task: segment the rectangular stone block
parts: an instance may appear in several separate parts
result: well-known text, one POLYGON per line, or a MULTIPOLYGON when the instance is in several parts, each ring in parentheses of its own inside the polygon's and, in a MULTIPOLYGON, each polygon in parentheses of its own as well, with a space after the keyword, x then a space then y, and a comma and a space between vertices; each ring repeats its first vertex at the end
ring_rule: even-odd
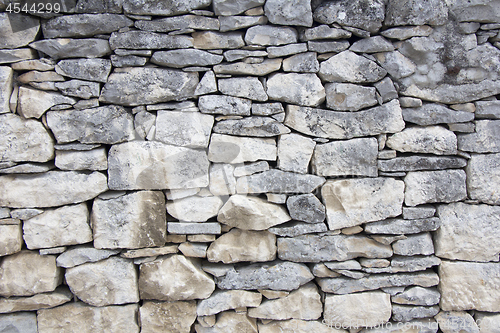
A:
POLYGON ((221 225, 218 223, 209 222, 199 223, 187 223, 169 222, 167 225, 167 230, 169 234, 180 234, 184 235, 205 234, 221 234, 221 225))

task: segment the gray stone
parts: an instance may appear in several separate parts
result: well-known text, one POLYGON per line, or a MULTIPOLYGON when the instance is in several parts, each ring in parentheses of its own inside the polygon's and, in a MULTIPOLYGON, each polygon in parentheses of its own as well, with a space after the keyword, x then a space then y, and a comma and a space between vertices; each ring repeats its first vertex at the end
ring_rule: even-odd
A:
POLYGON ((449 259, 482 262, 499 260, 499 251, 496 241, 500 232, 498 225, 500 207, 496 206, 482 205, 473 205, 462 203, 453 203, 455 204, 443 205, 438 206, 438 214, 442 222, 435 235, 436 255, 440 257, 449 259))
POLYGON ((219 91, 223 94, 238 97, 246 98, 251 100, 262 101, 267 101, 268 97, 261 82, 255 77, 234 77, 236 78, 220 79, 218 81, 218 85, 219 91))
POLYGON ((17 70, 23 70, 46 71, 50 71, 54 70, 55 66, 55 62, 51 59, 43 58, 42 59, 28 60, 22 61, 15 63, 11 64, 12 69, 17 70))
POLYGON ((266 193, 266 192, 283 194, 284 193, 310 193, 320 186, 325 182, 325 178, 312 175, 305 175, 273 169, 261 173, 238 179, 236 187, 238 193, 266 193))
POLYGON ((309 194, 290 196, 287 200, 287 207, 290 215, 292 219, 305 222, 312 223, 316 223, 323 222, 325 218, 325 208, 318 198, 313 194, 309 193, 309 194))
POLYGON ((156 124, 155 140, 163 142, 167 144, 184 147, 195 148, 206 148, 209 143, 210 135, 214 121, 213 116, 204 114, 197 112, 167 111, 161 111, 157 111, 156 124))
MULTIPOLYGON (((365 227, 365 232, 373 234, 413 234, 421 232, 430 231, 435 231, 440 227, 441 223, 439 218, 433 217, 428 218, 408 219, 388 219, 383 221, 379 221, 368 224, 365 227)), ((403 212, 407 207, 403 207, 403 212)))
POLYGON ((133 250, 125 250, 120 253, 120 257, 132 259, 148 257, 156 257, 160 255, 165 255, 177 253, 180 245, 167 245, 165 246, 149 248, 144 248, 133 250))
POLYGON ((6 168, 0 170, 1 173, 10 174, 23 173, 27 174, 34 173, 40 173, 48 171, 52 169, 54 169, 54 165, 51 163, 42 163, 44 164, 36 163, 23 163, 25 164, 20 164, 12 167, 6 168))
POLYGON ((448 10, 447 3, 442 0, 433 0, 423 6, 413 1, 409 2, 401 2, 394 0, 390 0, 387 5, 386 11, 385 24, 389 26, 410 25, 421 25, 428 24, 433 26, 445 24, 448 18, 448 10))
MULTIPOLYGON (((432 255, 430 256, 394 256, 391 261, 391 266, 384 268, 370 268, 364 269, 365 272, 378 274, 381 273, 389 273, 412 272, 423 271, 434 266, 438 266, 442 260, 432 255)), ((371 236, 375 238, 377 236, 371 236)))
POLYGON ((499 22, 498 17, 499 10, 498 5, 496 2, 490 0, 486 1, 465 1, 461 0, 449 4, 451 11, 456 18, 460 22, 466 22, 497 23, 499 22))
MULTIPOLYGON (((232 31, 247 28, 256 25, 265 25, 268 21, 265 16, 219 16, 220 26, 220 31, 223 32, 232 31)), ((227 60, 230 61, 232 60, 227 60)))
POLYGON ((491 312, 498 312, 500 308, 500 303, 498 302, 500 291, 498 277, 500 273, 500 263, 481 263, 454 261, 443 261, 439 268, 439 277, 440 275, 439 289, 441 296, 440 306, 442 310, 447 311, 475 310, 491 312))
POLYGON ((382 220, 388 217, 398 216, 402 212, 402 208, 404 184, 402 181, 391 178, 366 178, 362 179, 329 180, 322 188, 321 192, 327 213, 327 219, 330 230, 332 230, 359 225, 363 223, 382 220), (355 197, 351 194, 355 192, 355 197))
POLYGON ((121 48, 126 49, 164 49, 187 48, 192 48, 194 44, 193 38, 183 35, 169 35, 146 31, 128 31, 126 32, 113 32, 109 40, 109 44, 112 50, 121 48))
POLYGON ((90 245, 84 245, 80 246, 74 247, 64 252, 58 256, 56 262, 59 267, 69 268, 90 262, 97 262, 119 253, 119 250, 107 250, 97 249, 90 245))
POLYGON ((268 52, 264 51, 256 50, 256 51, 240 49, 235 49, 237 50, 228 50, 223 53, 226 60, 227 61, 231 62, 242 59, 252 57, 264 57, 268 55, 268 52))
POLYGON ((15 254, 2 258, 0 265, 0 271, 2 271, 0 278, 0 295, 4 297, 19 296, 30 296, 41 293, 54 291, 61 282, 62 278, 61 268, 56 267, 56 257, 51 255, 41 256, 37 252, 24 250, 15 254))
MULTIPOLYGON (((195 97, 196 96, 203 95, 211 93, 217 92, 217 83, 215 77, 215 75, 213 71, 207 71, 203 76, 196 88, 194 92, 195 97)), ((200 108, 202 107, 199 104, 200 108)))
POLYGON ((137 283, 137 272, 132 261, 127 259, 114 256, 95 263, 86 263, 66 270, 65 279, 73 294, 86 303, 95 306, 103 306, 117 304, 135 303, 139 301, 139 295, 137 283))
POLYGON ((240 136, 265 137, 271 137, 280 135, 290 133, 290 129, 279 122, 269 117, 262 117, 255 116, 251 117, 247 117, 242 119, 231 119, 218 122, 213 128, 213 132, 222 134, 226 134, 240 136))
POLYGON ((234 173, 235 167, 230 164, 221 164, 217 163, 210 166, 210 185, 209 189, 212 194, 221 196, 226 195, 231 195, 236 193, 236 179, 234 173))
POLYGON ((288 27, 281 27, 265 25, 261 25, 248 28, 245 37, 245 42, 249 45, 276 46, 288 44, 297 43, 298 39, 298 34, 296 29, 288 27))
POLYGON ((265 14, 271 23, 281 25, 294 25, 310 27, 313 23, 311 4, 310 0, 296 0, 284 2, 279 0, 267 0, 264 7, 265 14))
POLYGON ((163 51, 159 51, 154 53, 151 59, 151 62, 162 66, 177 68, 181 68, 189 66, 209 66, 214 65, 219 63, 223 61, 223 56, 218 55, 210 53, 205 51, 193 49, 178 49, 180 50, 163 51))
MULTIPOLYGON (((469 333, 480 332, 479 328, 471 314, 464 311, 452 311, 448 312, 442 311, 435 316, 435 317, 441 329, 445 333, 450 333, 455 331, 459 329, 465 332, 469 333)), ((493 323, 490 327, 490 330, 494 328, 493 323)), ((477 320, 478 325, 483 321, 477 320)), ((478 316, 475 317, 479 320, 478 316)), ((480 331, 484 331, 483 329, 480 331)))
POLYGON ((344 277, 334 278, 319 279, 318 284, 324 292, 339 294, 348 294, 361 291, 374 290, 381 288, 409 286, 414 285, 424 287, 429 287, 436 286, 440 280, 438 275, 431 270, 428 270, 423 272, 391 274, 377 274, 367 277, 359 279, 353 279, 344 277))
POLYGON ((304 320, 293 319, 284 321, 283 320, 277 321, 272 321, 266 324, 258 323, 259 333, 278 333, 283 332, 306 333, 310 332, 323 333, 332 333, 336 332, 335 329, 329 326, 322 322, 318 321, 304 320))
POLYGON ((107 158, 106 149, 103 147, 87 151, 72 151, 58 150, 56 151, 55 166, 62 170, 107 170, 107 158))
POLYGON ((22 228, 20 223, 16 224, 8 224, 6 225, 0 224, 0 241, 1 247, 0 252, 0 256, 4 256, 14 254, 21 251, 23 244, 23 235, 22 228))
POLYGON ((482 313, 476 312, 475 315, 476 320, 477 324, 479 327, 480 331, 491 329, 496 329, 496 330, 500 329, 500 323, 499 318, 500 320, 500 315, 496 314, 482 313))
POLYGON ((348 49, 350 45, 348 41, 308 41, 307 43, 309 52, 310 51, 320 53, 338 53, 344 51, 348 49))
POLYGON ((19 87, 18 106, 17 110, 19 114, 25 118, 40 118, 46 111, 54 106, 61 104, 67 104, 72 105, 76 103, 76 100, 70 97, 67 97, 55 92, 47 92, 24 87, 19 87))
POLYGON ((481 118, 500 119, 500 101, 479 101, 475 102, 476 109, 475 114, 476 118, 481 118))
POLYGON ((224 33, 220 32, 204 31, 202 32, 196 32, 192 34, 193 38, 194 47, 198 49, 228 49, 239 48, 245 45, 243 38, 243 34, 239 32, 228 32, 224 33))
POLYGON ((125 27, 133 26, 133 21, 125 16, 113 14, 80 14, 78 15, 66 15, 53 18, 43 23, 42 22, 43 37, 49 39, 49 38, 72 37, 92 37, 101 34, 107 34, 125 27))
POLYGON ((392 28, 382 31, 381 35, 387 38, 402 40, 408 39, 414 37, 426 37, 431 34, 433 30, 431 27, 423 25, 424 26, 409 26, 392 28))
MULTIPOLYGON (((44 210, 40 209, 30 208, 27 208, 23 209, 14 209, 10 211, 10 218, 11 216, 13 220, 14 219, 26 220, 43 213, 44 210)), ((9 208, 4 208, 7 209, 9 208)))
POLYGON ((439 104, 424 104, 423 106, 416 108, 403 108, 403 117, 406 122, 409 122, 424 126, 446 123, 461 123, 470 121, 474 119, 474 114, 466 111, 456 111, 439 104))
POLYGON ((245 115, 249 116, 252 103, 250 100, 245 99, 236 97, 220 95, 209 95, 205 96, 201 96, 199 99, 198 105, 202 113, 214 114, 233 115, 245 115))
POLYGON ((286 56, 300 53, 307 52, 308 48, 306 43, 296 43, 294 44, 289 44, 282 46, 271 46, 266 48, 268 55, 269 58, 274 58, 286 56))
POLYGON ((438 314, 440 310, 439 306, 426 307, 424 306, 413 306, 394 304, 392 307, 392 320, 400 322, 407 322, 413 319, 418 318, 423 318, 432 317, 438 314))
POLYGON ((430 126, 426 127, 415 127, 407 128, 401 132, 393 135, 388 138, 386 144, 390 148, 402 152, 425 153, 439 155, 455 155, 457 152, 457 138, 454 133, 440 126, 430 126))
POLYGON ((49 127, 52 131, 58 143, 67 143, 77 140, 82 143, 98 143, 113 144, 134 139, 133 116, 127 110, 120 106, 109 105, 96 108, 81 110, 59 111, 51 111, 47 113, 47 122, 49 127))
POLYGON ((211 277, 202 270, 199 261, 196 259, 187 258, 181 255, 168 255, 148 263, 144 263, 140 265, 139 288, 141 299, 152 299, 168 301, 188 300, 197 299, 205 299, 209 297, 215 289, 215 284, 211 277))
POLYGON ((165 242, 166 232, 166 223, 165 198, 163 193, 159 191, 139 191, 129 193, 114 199, 105 200, 99 199, 95 199, 93 205, 91 215, 91 223, 93 231, 94 241, 94 247, 99 249, 138 248, 159 246, 163 246, 165 242))
POLYGON ((265 1, 263 0, 239 0, 235 1, 227 0, 213 0, 213 6, 215 15, 227 16, 240 14, 249 9, 263 5, 265 1))
POLYGON ((464 200, 467 196, 466 185, 466 173, 462 170, 442 170, 438 171, 423 171, 409 172, 404 179, 405 185, 405 204, 408 206, 415 206, 420 204, 442 202, 446 203, 464 200))
POLYGON ((208 235, 217 234, 221 234, 221 225, 218 223, 207 223, 209 222, 201 223, 179 223, 167 222, 167 230, 169 234, 187 235, 191 235, 210 234, 208 235))
POLYGON ((109 76, 108 81, 102 90, 100 101, 110 103, 131 106, 147 104, 152 104, 176 100, 174 101, 182 100, 194 96, 194 91, 198 83, 198 73, 194 72, 185 72, 177 70, 164 68, 126 68, 122 70, 117 69, 109 76), (147 93, 143 93, 146 85, 148 88, 147 93))
POLYGON ((51 207, 82 202, 89 200, 104 192, 108 189, 107 184, 107 177, 101 173, 95 172, 89 174, 72 171, 49 171, 42 174, 25 175, 21 174, 0 176, 0 206, 4 206, 16 208, 45 207, 51 207))
POLYGON ((292 291, 314 279, 314 277, 307 266, 303 264, 277 260, 272 262, 252 264, 229 270, 224 276, 217 278, 217 286, 221 289, 235 290, 234 289, 246 290, 263 289, 292 291))
POLYGON ((252 64, 248 64, 244 62, 240 62, 229 64, 222 64, 216 65, 212 68, 216 74, 246 75, 264 76, 273 72, 277 71, 281 68, 281 64, 282 60, 279 58, 277 59, 266 59, 260 63, 252 64))
POLYGON ((312 156, 316 143, 311 139, 301 135, 293 133, 281 135, 278 142, 278 168, 284 171, 288 171, 305 174, 308 172, 309 162, 312 156))
POLYGON ((378 144, 376 138, 356 138, 356 139, 337 141, 317 145, 312 156, 312 169, 315 174, 321 176, 331 176, 352 175, 376 177, 378 174, 377 166, 378 144))
POLYGON ((343 51, 320 64, 319 76, 325 81, 332 82, 340 82, 363 83, 375 82, 380 80, 388 73, 380 67, 374 62, 364 57, 356 55, 356 54, 350 51, 343 51))
POLYGON ((38 333, 37 324, 37 318, 36 313, 32 312, 17 312, 19 313, 5 314, 0 314, 0 332, 4 332, 6 333, 13 332, 34 333, 38 333))
POLYGON ((178 30, 182 31, 187 29, 208 30, 219 30, 219 19, 196 15, 183 15, 181 16, 165 17, 160 19, 150 20, 139 20, 134 23, 135 27, 141 30, 156 32, 168 32, 178 30))
POLYGON ((438 290, 434 288, 424 288, 417 286, 406 289, 404 292, 403 292, 391 297, 391 301, 394 303, 406 305, 413 305, 430 306, 438 304, 440 299, 440 294, 438 290))
POLYGON ((365 38, 355 42, 349 49, 351 51, 361 53, 369 53, 386 52, 393 51, 394 47, 391 42, 387 41, 386 39, 381 36, 373 36, 375 37, 365 38))
POLYGON ((500 120, 480 120, 475 122, 476 126, 476 133, 462 134, 458 135, 458 148, 464 151, 481 153, 500 152, 500 139, 497 134, 500 130, 500 120))
POLYGON ((0 13, 0 49, 13 49, 28 45, 31 42, 36 39, 38 33, 40 28, 40 24, 39 19, 28 15, 23 15, 23 11, 17 13, 16 9, 12 6, 10 14, 4 13, 0 13))
POLYGON ((381 98, 384 103, 390 101, 390 100, 398 98, 398 94, 391 79, 388 76, 381 81, 377 83, 374 84, 375 87, 381 98))
POLYGON ((334 110, 347 111, 357 111, 363 108, 369 107, 377 104, 377 100, 375 96, 376 89, 372 87, 365 87, 358 85, 347 83, 329 83, 325 85, 326 93, 326 99, 327 107, 334 110))
POLYGON ((132 55, 124 56, 111 55, 111 62, 114 67, 119 67, 117 68, 126 67, 134 67, 143 66, 147 63, 148 59, 144 57, 140 57, 132 55))
POLYGON ((125 13, 139 15, 150 15, 173 16, 186 13, 196 9, 204 8, 210 5, 211 1, 209 0, 193 0, 183 1, 179 3, 176 2, 172 3, 170 2, 166 3, 161 1, 153 0, 140 1, 138 0, 123 0, 123 9, 125 13))
POLYGON ((434 247, 431 235, 427 232, 428 233, 424 233, 413 235, 409 235, 406 239, 398 240, 391 244, 395 255, 400 255, 406 256, 423 255, 429 255, 434 254, 434 247))
POLYGON ((155 333, 164 332, 170 330, 174 330, 180 333, 189 333, 192 325, 196 319, 196 302, 192 301, 184 302, 154 302, 146 301, 140 308, 139 317, 140 315, 141 330, 143 331, 155 333))
POLYGON ((54 141, 49 133, 41 123, 35 120, 29 120, 13 114, 0 115, 0 151, 2 151, 0 158, 0 162, 20 162, 24 161, 39 162, 46 162, 50 160, 54 157, 54 141))
POLYGON ((68 151, 87 151, 92 150, 101 146, 100 144, 90 144, 74 143, 70 143, 68 144, 58 144, 54 145, 55 150, 68 151))
POLYGON ((100 93, 100 87, 99 83, 95 82, 91 82, 79 80, 72 80, 64 82, 56 82, 55 87, 60 90, 63 95, 82 98, 87 99, 99 97, 100 93))
POLYGON ((319 70, 319 62, 317 61, 317 57, 316 53, 312 52, 305 52, 307 53, 302 53, 294 55, 288 58, 283 61, 283 70, 286 72, 312 73, 317 73, 319 70))
POLYGON ((278 257, 282 260, 287 260, 297 262, 343 261, 359 257, 376 258, 387 258, 392 256, 393 252, 390 246, 381 244, 365 236, 357 236, 335 235, 331 236, 325 235, 304 235, 291 238, 278 238, 278 257))
POLYGON ((58 63, 55 68, 56 72, 61 75, 77 79, 92 81, 96 81, 105 83, 108 77, 111 70, 111 61, 104 59, 70 59, 66 60, 63 60, 58 63))
POLYGON ((13 70, 9 67, 5 66, 1 66, 0 69, 0 114, 6 113, 10 112, 10 100, 13 89, 13 70))
MULTIPOLYGON (((251 333, 258 333, 258 328, 256 319, 248 317, 246 313, 242 312, 227 311, 222 313, 217 316, 217 321, 212 322, 209 324, 205 324, 205 327, 200 324, 196 324, 195 327, 197 333, 230 333, 238 331, 238 332, 251 333)), ((207 317, 198 317, 198 322, 203 322, 203 319, 199 318, 209 318, 207 317)))
POLYGON ((352 34, 351 32, 342 29, 329 27, 328 25, 322 25, 312 28, 306 29, 301 36, 301 40, 308 41, 312 40, 333 39, 337 39, 350 38, 352 34))
POLYGON ((217 215, 224 202, 219 197, 209 196, 207 197, 191 196, 189 197, 176 200, 167 203, 167 212, 173 217, 181 221, 190 222, 203 222, 217 215))
POLYGON ((28 60, 35 59, 37 56, 36 51, 31 48, 23 48, 19 49, 5 50, 0 49, 0 64, 11 63, 28 60))
POLYGON ((395 79, 399 79, 407 77, 413 74, 417 69, 416 65, 408 58, 406 57, 398 51, 393 51, 391 52, 387 52, 379 53, 375 54, 377 61, 383 69, 387 71, 390 76, 395 79))
POLYGON ((324 232, 328 230, 325 223, 309 223, 293 221, 292 222, 288 222, 280 225, 269 228, 268 230, 272 233, 282 237, 294 237, 299 236, 304 234, 324 232))
POLYGON ((285 74, 281 73, 277 73, 270 77, 267 82, 267 93, 271 99, 284 102, 306 106, 319 106, 324 101, 326 96, 325 91, 320 79, 314 74, 309 74, 289 73, 285 74))
POLYGON ((459 157, 447 156, 436 156, 416 155, 411 156, 403 156, 385 160, 378 160, 378 169, 385 172, 408 171, 435 170, 458 168, 464 168, 467 164, 467 160, 459 157))
POLYGON ((500 193, 498 190, 500 183, 500 153, 495 154, 472 154, 470 159, 466 168, 467 178, 467 189, 471 199, 493 205, 500 205, 500 193))
POLYGON ((431 205, 420 205, 422 206, 412 207, 403 207, 403 218, 408 220, 415 219, 420 219, 433 217, 436 211, 435 207, 431 205))
POLYGON ((31 311, 55 307, 71 301, 73 296, 69 290, 65 287, 60 287, 53 292, 37 294, 30 297, 20 297, 0 298, 0 313, 6 313, 24 311, 31 311))
POLYGON ((269 163, 266 161, 262 161, 258 162, 251 163, 244 165, 235 167, 233 173, 235 177, 239 177, 246 176, 265 171, 269 170, 269 163))
POLYGON ((253 162, 259 160, 267 160, 272 161, 276 160, 276 143, 274 139, 268 138, 237 137, 219 134, 212 134, 208 152, 208 158, 211 162, 222 163, 234 163, 253 162))
POLYGON ((74 58, 87 57, 89 58, 106 56, 111 53, 111 51, 108 40, 95 38, 81 39, 58 38, 56 39, 50 39, 37 41, 30 44, 31 47, 48 55, 55 60, 63 58, 74 58))
POLYGON ((290 217, 282 206, 267 202, 266 200, 256 197, 240 195, 232 195, 220 210, 217 219, 221 223, 244 230, 265 230, 273 226, 289 221, 290 217))

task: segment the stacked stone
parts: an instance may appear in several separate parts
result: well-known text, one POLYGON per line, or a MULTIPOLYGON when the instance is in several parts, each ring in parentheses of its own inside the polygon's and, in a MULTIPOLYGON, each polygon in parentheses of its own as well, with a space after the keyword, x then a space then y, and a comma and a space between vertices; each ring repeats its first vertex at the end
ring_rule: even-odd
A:
POLYGON ((20 332, 308 332, 438 332, 498 332, 500 320, 500 111, 500 7, 495 0, 481 2, 432 0, 424 4, 394 0, 327 1, 283 0, 82 1, 58 15, 36 16, 0 13, 0 309, 0 332, 16 329, 20 332))

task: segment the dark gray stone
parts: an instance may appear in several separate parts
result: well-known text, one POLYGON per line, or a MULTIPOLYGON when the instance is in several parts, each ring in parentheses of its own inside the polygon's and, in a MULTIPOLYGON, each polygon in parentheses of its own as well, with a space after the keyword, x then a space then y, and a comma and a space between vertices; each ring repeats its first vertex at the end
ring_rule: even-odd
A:
POLYGON ((220 121, 214 126, 213 131, 217 133, 241 136, 266 137, 271 137, 289 133, 291 130, 279 122, 269 117, 258 117, 254 116, 252 117, 248 117, 241 119, 232 120, 232 119, 220 121))
POLYGON ((250 100, 236 97, 220 95, 207 95, 199 97, 198 105, 202 113, 215 114, 232 115, 236 115, 249 116, 252 103, 250 100))
POLYGON ((500 136, 497 134, 500 133, 500 120, 480 120, 476 122, 476 129, 475 133, 465 134, 458 134, 458 148, 461 150, 471 152, 481 153, 500 152, 500 136))
POLYGON ((108 77, 111 70, 111 61, 104 59, 70 59, 68 60, 63 60, 58 63, 55 68, 56 72, 61 75, 77 79, 80 79, 90 81, 96 81, 105 83, 108 77))
POLYGON ((163 66, 177 68, 181 68, 189 66, 209 66, 218 64, 223 61, 223 56, 218 55, 210 53, 205 51, 193 49, 179 49, 181 50, 161 51, 155 52, 151 58, 151 62, 163 66))
POLYGON ((481 118, 500 119, 500 101, 479 101, 475 103, 476 109, 475 114, 476 118, 481 118))
POLYGON ((13 49, 25 46, 34 40, 36 37, 40 28, 40 24, 39 19, 28 15, 23 15, 23 12, 15 13, 15 9, 13 5, 12 12, 8 13, 0 13, 0 49, 13 49))
POLYGON ((264 193, 268 192, 273 193, 309 193, 313 191, 324 183, 325 178, 313 175, 306 175, 273 169, 257 174, 246 177, 242 177, 237 180, 236 188, 238 193, 264 193))
POLYGON ((467 164, 467 160, 461 157, 447 156, 437 156, 417 155, 412 156, 404 156, 386 160, 378 160, 378 166, 379 170, 386 172, 409 171, 436 170, 449 169, 464 168, 467 164))
POLYGON ((279 236, 284 237, 294 237, 299 236, 305 234, 313 233, 326 232, 328 229, 325 223, 308 223, 302 222, 292 221, 275 226, 268 229, 268 231, 279 236))
POLYGON ((310 193, 309 194, 297 195, 288 197, 286 204, 290 215, 292 219, 309 223, 315 223, 324 222, 326 215, 326 211, 324 206, 314 194, 310 193))
POLYGON ((140 20, 135 22, 135 27, 141 30, 155 32, 168 32, 178 30, 192 29, 203 30, 219 30, 219 22, 216 18, 212 18, 204 16, 192 15, 184 15, 180 16, 168 17, 154 20, 140 20))
POLYGON ((79 39, 60 38, 56 39, 50 39, 37 41, 30 44, 31 47, 48 55, 55 60, 63 58, 72 58, 89 57, 87 58, 102 57, 111 54, 111 51, 108 40, 94 38, 84 39, 79 39))
POLYGON ((42 27, 44 38, 78 37, 92 37, 101 34, 108 34, 122 28, 131 26, 134 24, 132 20, 123 15, 111 14, 81 14, 79 15, 66 15, 53 18, 43 23, 42 22, 42 27))
POLYGON ((123 9, 125 13, 139 15, 153 15, 172 16, 189 12, 193 10, 203 8, 209 6, 212 0, 197 0, 175 1, 169 1, 167 2, 159 0, 123 0, 123 9))
POLYGON ((99 97, 100 91, 100 86, 98 82, 93 82, 78 80, 69 80, 71 81, 59 82, 55 83, 56 88, 60 90, 63 95, 77 97, 84 99, 95 98, 99 97))
POLYGON ((406 122, 409 122, 424 126, 447 123, 461 123, 470 121, 474 119, 474 113, 463 111, 457 111, 439 104, 424 104, 423 106, 415 108, 402 108, 403 118, 406 122))
POLYGON ((145 31, 130 31, 124 32, 112 33, 109 43, 110 46, 113 50, 121 48, 128 49, 166 49, 189 48, 193 48, 193 38, 182 35, 169 35, 145 31))
POLYGON ((435 217, 430 218, 416 219, 415 220, 405 219, 391 219, 380 221, 370 223, 365 226, 365 232, 375 234, 411 234, 429 231, 433 231, 437 230, 440 226, 440 222, 439 218, 435 217))

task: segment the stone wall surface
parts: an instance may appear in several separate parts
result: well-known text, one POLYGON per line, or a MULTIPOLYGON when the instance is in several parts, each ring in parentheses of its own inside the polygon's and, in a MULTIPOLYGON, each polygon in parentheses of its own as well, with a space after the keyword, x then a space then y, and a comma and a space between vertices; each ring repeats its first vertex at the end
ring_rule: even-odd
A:
POLYGON ((15 1, 0 0, 0 332, 69 332, 328 333, 447 332, 500 333, 500 1, 494 0, 46 0, 40 13, 21 6, 15 14, 15 1))

